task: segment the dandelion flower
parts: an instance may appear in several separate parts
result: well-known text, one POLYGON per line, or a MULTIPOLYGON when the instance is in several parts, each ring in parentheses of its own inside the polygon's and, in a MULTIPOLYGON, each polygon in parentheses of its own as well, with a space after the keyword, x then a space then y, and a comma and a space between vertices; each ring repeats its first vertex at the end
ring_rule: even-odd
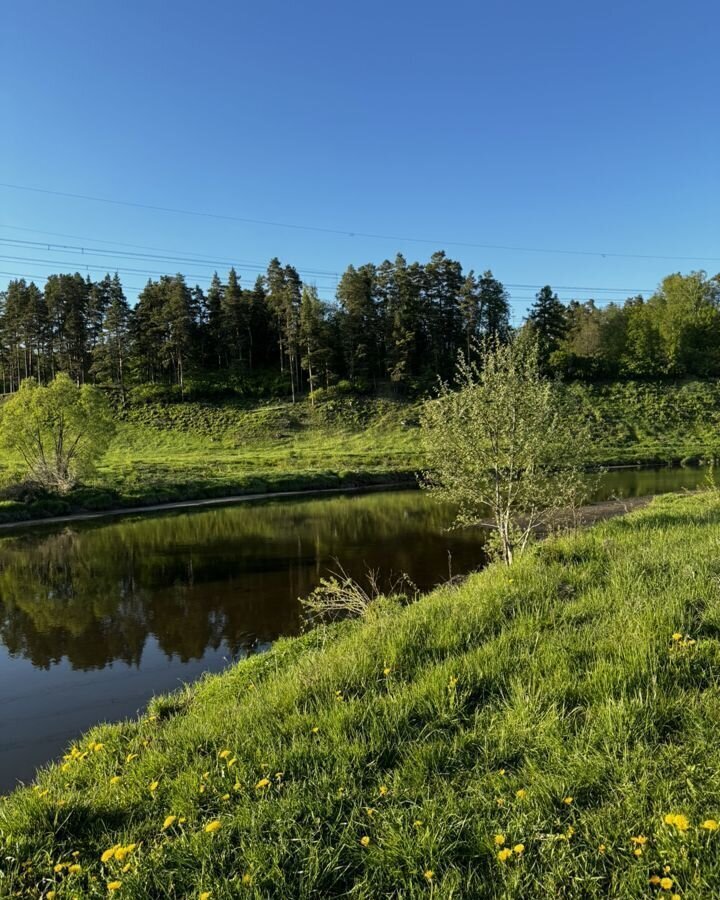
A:
POLYGON ((113 785, 117 784, 122 780, 120 775, 115 775, 109 779, 109 784, 113 785))
POLYGON ((423 823, 423 821, 418 819, 413 822, 413 827, 418 828, 422 827, 423 823))
POLYGON ((514 844, 513 850, 516 855, 522 855, 524 852, 525 848, 524 844, 520 843, 519 843, 515 845, 514 844))
POLYGON ((519 799, 523 799, 527 796, 527 792, 526 789, 522 788, 516 791, 516 797, 519 799))
POLYGON ((263 789, 268 787, 271 783, 269 778, 263 777, 256 783, 255 788, 258 789, 263 789))
POLYGON ((602 844, 601 843, 598 847, 598 852, 601 854, 605 854, 606 850, 606 845, 602 844))
POLYGON ((571 796, 567 796, 565 797, 564 797, 562 802, 567 805, 571 805, 575 799, 571 796))
POLYGON ((250 885, 252 882, 252 875, 249 873, 244 873, 242 877, 242 883, 246 885, 250 885))
POLYGON ((372 817, 376 811, 375 808, 367 807, 366 806, 365 811, 368 816, 368 817, 372 817))
POLYGON ((381 796, 385 796, 387 795, 389 790, 387 786, 383 785, 381 785, 379 789, 379 795, 381 796))
POLYGON ((230 799, 230 795, 231 794, 227 793, 223 795, 221 799, 224 801, 228 801, 230 799))
POLYGON ((642 835, 638 835, 640 836, 631 837, 631 841, 634 845, 639 846, 644 846, 647 842, 648 838, 642 835))
POLYGON ((383 669, 383 675, 386 676, 390 675, 392 671, 391 667, 387 666, 383 669))
POLYGON ((217 832, 221 827, 221 823, 219 820, 215 819, 206 824, 204 828, 204 832, 211 834, 217 832))
POLYGON ((427 881, 432 881, 434 874, 433 870, 429 869, 428 869, 423 872, 424 876, 427 881))
POLYGON ((76 863, 77 864, 73 864, 68 867, 68 871, 72 874, 78 874, 82 871, 82 867, 81 865, 76 863))
POLYGON ((46 896, 46 900, 55 900, 56 896, 56 891, 52 890, 45 895, 46 896))
POLYGON ((688 829, 690 824, 688 818, 683 814, 667 814, 664 818, 665 824, 673 826, 680 832, 686 832, 688 829))
POLYGON ((132 864, 128 863, 123 866, 121 870, 123 874, 127 874, 130 870, 131 869, 131 865, 132 864))
POLYGON ((57 863, 53 868, 53 869, 56 874, 60 874, 64 869, 67 865, 63 863, 57 863))
POLYGON ((122 881, 118 880, 107 882, 107 889, 110 891, 116 891, 120 889, 122 885, 122 881))
POLYGON ((500 862, 504 862, 512 856, 512 851, 508 848, 498 851, 497 857, 500 862))
POLYGON ((202 891, 199 896, 199 900, 210 900, 211 895, 212 891, 202 891))
POLYGON ((159 780, 155 780, 149 784, 149 789, 150 793, 154 793, 157 789, 159 786, 159 780))
POLYGON ((683 639, 682 638, 682 633, 678 632, 674 632, 672 635, 672 640, 676 642, 678 642, 683 639))
POLYGON ((312 735, 313 734, 317 734, 319 732, 319 728, 318 726, 314 726, 311 730, 312 735))
POLYGON ((371 840, 369 836, 365 835, 364 836, 360 838, 360 844, 364 847, 368 847, 370 844, 371 840))
POLYGON ((643 852, 642 848, 640 847, 636 847, 633 852, 636 857, 638 857, 642 856, 643 852))
POLYGON ((233 757, 228 761, 227 766, 228 769, 232 768, 237 762, 237 758, 233 757))
POLYGON ((505 842, 505 836, 502 834, 496 834, 494 837, 494 844, 497 846, 502 846, 505 842))
POLYGON ((116 852, 119 848, 119 845, 116 845, 104 851, 101 856, 101 862, 106 863, 114 857, 116 852))
POLYGON ((720 826, 716 820, 712 819, 706 819, 701 826, 704 830, 713 831, 717 830, 720 826))
POLYGON ((220 759, 226 759, 230 757, 231 755, 231 750, 227 749, 224 749, 220 751, 218 755, 220 759))
POLYGON ((660 876, 656 875, 652 875, 649 879, 649 884, 654 885, 659 885, 661 880, 660 876))
POLYGON ((498 770, 498 774, 499 776, 503 776, 506 774, 506 770, 503 768, 502 768, 498 770))
POLYGON ((171 827, 177 820, 177 816, 173 815, 168 815, 165 819, 162 826, 162 830, 165 830, 171 827))
POLYGON ((129 753, 126 757, 126 763, 130 763, 131 762, 135 759, 139 757, 137 753, 129 753))
POLYGON ((669 877, 665 876, 660 881, 660 885, 663 890, 670 890, 673 884, 673 880, 669 877))
POLYGON ((452 689, 456 686, 458 682, 458 678, 455 676, 451 676, 448 683, 448 688, 452 689))

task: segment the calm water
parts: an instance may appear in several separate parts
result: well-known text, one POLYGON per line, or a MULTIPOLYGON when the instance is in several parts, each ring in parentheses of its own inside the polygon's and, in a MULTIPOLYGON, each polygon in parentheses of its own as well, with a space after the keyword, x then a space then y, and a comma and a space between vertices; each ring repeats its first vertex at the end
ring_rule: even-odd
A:
MULTIPOLYGON (((28 530, 0 539, 0 792, 33 775, 36 767, 59 755, 70 740, 95 723, 134 715, 151 697, 266 647, 279 635, 295 633, 299 626, 298 597, 306 594, 340 562, 347 572, 360 579, 370 568, 386 574, 404 572, 424 591, 445 578, 483 565, 483 530, 446 531, 453 513, 418 491, 385 492, 308 500, 268 501, 188 512, 28 530)), ((599 496, 634 496, 696 487, 704 481, 703 471, 678 469, 640 470, 617 470, 605 475, 599 496)))

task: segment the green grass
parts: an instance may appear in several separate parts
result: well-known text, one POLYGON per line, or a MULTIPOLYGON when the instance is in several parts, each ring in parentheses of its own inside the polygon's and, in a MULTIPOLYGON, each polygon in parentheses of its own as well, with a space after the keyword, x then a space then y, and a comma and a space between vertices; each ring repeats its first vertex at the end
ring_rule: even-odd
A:
MULTIPOLYGON (((197 401, 182 403, 138 402, 122 415, 114 441, 92 482, 64 498, 41 496, 29 501, 0 500, 0 523, 81 511, 263 492, 345 487, 412 479, 423 463, 418 424, 419 404, 376 398, 345 396, 311 405, 306 399, 295 405, 285 402, 255 403, 227 401, 216 404, 197 401)), ((571 384, 566 389, 579 403, 593 427, 594 441, 588 464, 672 463, 720 457, 720 381, 691 381, 677 384, 630 382, 601 385, 571 384)))
POLYGON ((1 896, 106 897, 108 882, 121 881, 117 896, 137 898, 257 897, 627 898, 664 897, 712 898, 720 893, 720 832, 701 828, 702 821, 720 818, 720 501, 716 494, 664 497, 642 511, 539 546, 509 570, 496 566, 407 606, 383 601, 367 619, 316 630, 154 703, 140 720, 96 728, 76 743, 74 753, 88 756, 45 769, 34 784, 0 801, 1 896), (137 845, 123 860, 100 861, 104 850, 137 845), (495 836, 504 835, 504 847, 525 846, 501 862, 495 836), (665 823, 668 813, 687 816, 687 831, 665 823), (649 884, 653 877, 673 879, 673 892, 649 884), (52 867, 77 861, 78 875, 52 867), (694 645, 672 639, 675 631, 691 636, 694 645), (204 829, 214 820, 221 824, 214 835, 204 829), (180 818, 163 830, 167 815, 180 818))

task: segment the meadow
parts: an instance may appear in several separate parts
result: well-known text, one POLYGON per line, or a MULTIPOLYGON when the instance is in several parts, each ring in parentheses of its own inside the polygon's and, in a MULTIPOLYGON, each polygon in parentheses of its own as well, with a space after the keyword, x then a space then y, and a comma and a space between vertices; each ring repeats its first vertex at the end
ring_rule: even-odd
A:
MULTIPOLYGON (((253 493, 350 487, 413 480, 424 463, 418 422, 420 401, 337 395, 312 405, 307 399, 294 405, 284 401, 165 402, 138 400, 118 412, 118 431, 94 478, 64 497, 12 490, 0 499, 0 523, 84 511, 253 493)), ((587 465, 677 464, 713 460, 719 455, 720 382, 712 380, 676 383, 622 382, 594 385, 572 383, 564 387, 567 397, 592 424, 594 439, 587 465)), ((7 482, 14 460, 0 460, 0 483, 7 482)))
POLYGON ((586 898, 712 898, 720 891, 720 750, 716 739, 720 722, 720 498, 711 493, 658 498, 645 509, 536 546, 511 568, 496 565, 407 605, 399 598, 381 600, 364 619, 320 627, 178 693, 156 699, 138 720, 96 727, 68 749, 65 759, 39 773, 35 783, 0 800, 1 896, 171 898, 291 897, 586 898))

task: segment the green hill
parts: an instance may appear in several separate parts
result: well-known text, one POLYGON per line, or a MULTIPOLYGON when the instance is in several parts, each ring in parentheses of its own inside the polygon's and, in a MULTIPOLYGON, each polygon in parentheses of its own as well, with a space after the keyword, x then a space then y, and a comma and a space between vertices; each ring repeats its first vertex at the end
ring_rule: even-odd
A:
POLYGON ((153 704, 142 720, 96 728, 70 748, 65 760, 38 775, 37 783, 0 801, 1 896, 105 897, 157 898, 304 897, 582 898, 717 897, 720 880, 720 751, 717 740, 720 723, 720 502, 715 494, 664 497, 641 511, 538 546, 511 569, 492 567, 457 586, 447 586, 409 606, 383 600, 366 619, 315 630, 153 704))

